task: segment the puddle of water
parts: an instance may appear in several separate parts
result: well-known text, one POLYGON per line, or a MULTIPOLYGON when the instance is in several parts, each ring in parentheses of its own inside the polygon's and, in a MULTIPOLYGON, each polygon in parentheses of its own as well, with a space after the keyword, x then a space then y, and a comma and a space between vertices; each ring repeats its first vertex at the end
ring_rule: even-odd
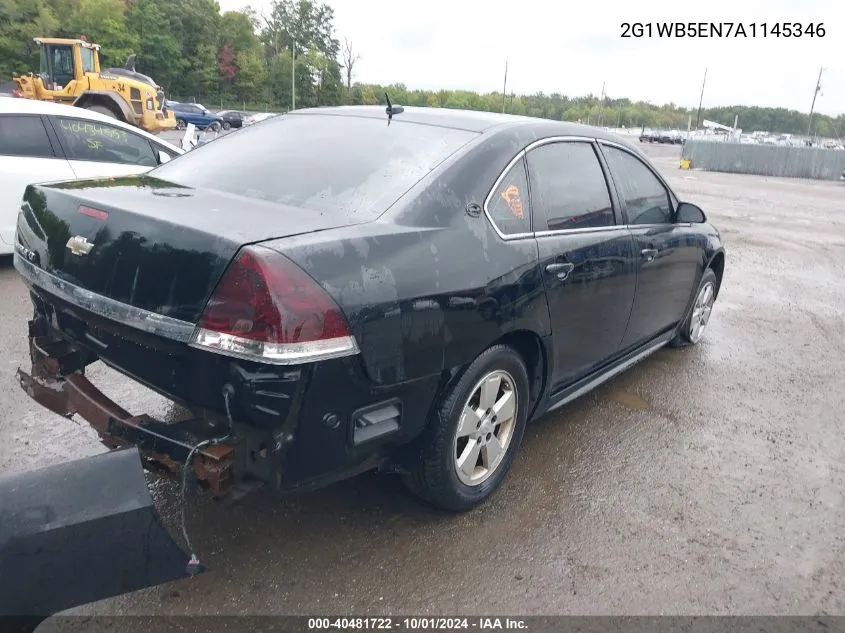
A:
POLYGON ((648 402, 640 396, 636 394, 624 391, 616 391, 611 396, 613 400, 629 408, 639 410, 646 410, 650 408, 650 406, 648 402))

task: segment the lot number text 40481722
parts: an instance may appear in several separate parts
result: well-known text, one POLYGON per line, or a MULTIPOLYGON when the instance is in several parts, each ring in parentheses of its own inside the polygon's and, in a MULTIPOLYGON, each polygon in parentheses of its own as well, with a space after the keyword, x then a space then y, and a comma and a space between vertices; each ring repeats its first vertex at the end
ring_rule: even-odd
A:
POLYGON ((816 23, 788 22, 752 22, 748 23, 738 22, 663 22, 629 23, 621 23, 621 37, 626 38, 660 37, 664 38, 738 38, 775 37, 779 38, 816 37, 821 38, 825 36, 826 30, 823 22, 816 23))

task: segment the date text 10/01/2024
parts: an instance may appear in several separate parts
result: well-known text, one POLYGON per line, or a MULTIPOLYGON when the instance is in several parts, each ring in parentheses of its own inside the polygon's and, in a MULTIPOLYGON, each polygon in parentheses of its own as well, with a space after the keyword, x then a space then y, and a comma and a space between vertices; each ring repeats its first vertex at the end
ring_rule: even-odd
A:
POLYGON ((526 621, 520 618, 504 617, 477 617, 473 618, 461 617, 448 618, 444 617, 360 617, 338 618, 308 618, 308 630, 399 630, 412 631, 435 630, 520 630, 524 633, 529 633, 526 621))
POLYGON ((660 37, 677 38, 691 37, 696 38, 743 38, 770 37, 783 38, 814 37, 823 38, 827 32, 823 23, 779 22, 772 23, 764 22, 755 23, 729 22, 712 23, 708 22, 649 22, 645 23, 621 23, 622 38, 660 37))

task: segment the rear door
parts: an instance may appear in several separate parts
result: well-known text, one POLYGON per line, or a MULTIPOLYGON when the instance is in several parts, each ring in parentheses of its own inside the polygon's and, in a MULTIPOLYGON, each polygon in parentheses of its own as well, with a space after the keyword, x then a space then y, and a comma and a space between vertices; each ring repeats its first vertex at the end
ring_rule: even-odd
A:
POLYGON ((642 343, 668 329, 681 320, 703 264, 702 250, 689 225, 674 224, 674 216, 677 202, 663 182, 650 166, 633 152, 621 146, 602 142, 601 149, 605 157, 635 243, 637 258, 637 290, 629 324, 622 345, 626 348, 642 343))
POLYGON ((76 177, 81 179, 136 174, 146 172, 159 164, 158 152, 153 143, 143 136, 120 127, 101 122, 65 116, 50 116, 50 121, 60 141, 76 177))
POLYGON ((633 303, 635 288, 633 240, 617 211, 613 189, 609 186, 596 144, 588 139, 553 139, 529 149, 526 155, 530 186, 531 205, 534 210, 534 229, 547 294, 554 340, 553 391, 572 383, 613 357, 619 350, 633 303))
POLYGON ((55 139, 51 139, 40 115, 4 114, 0 116, 0 253, 11 253, 14 245, 15 229, 24 191, 27 185, 39 182, 75 179, 75 174, 66 160, 55 152, 55 139))

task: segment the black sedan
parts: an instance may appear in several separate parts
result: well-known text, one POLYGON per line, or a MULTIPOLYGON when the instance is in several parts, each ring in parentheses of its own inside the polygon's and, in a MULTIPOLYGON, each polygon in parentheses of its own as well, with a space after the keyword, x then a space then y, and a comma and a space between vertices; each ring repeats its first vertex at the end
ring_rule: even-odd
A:
POLYGON ((18 222, 15 264, 31 291, 35 312, 29 326, 33 371, 18 376, 27 393, 56 412, 86 417, 109 446, 137 445, 149 463, 174 472, 194 458, 192 471, 217 494, 225 494, 233 482, 253 478, 280 492, 312 488, 371 469, 400 474, 417 495, 441 508, 462 512, 484 500, 499 486, 514 462, 527 422, 569 402, 665 346, 691 345, 701 341, 722 282, 726 258, 720 236, 697 205, 681 201, 646 157, 625 142, 593 127, 505 115, 435 109, 348 107, 295 111, 228 135, 141 176, 28 187, 18 222), (127 411, 103 395, 83 373, 97 359, 194 411, 194 419, 172 424, 127 411))
POLYGON ((240 128, 244 126, 244 121, 249 115, 245 112, 233 110, 224 110, 217 113, 223 120, 223 129, 240 128))

